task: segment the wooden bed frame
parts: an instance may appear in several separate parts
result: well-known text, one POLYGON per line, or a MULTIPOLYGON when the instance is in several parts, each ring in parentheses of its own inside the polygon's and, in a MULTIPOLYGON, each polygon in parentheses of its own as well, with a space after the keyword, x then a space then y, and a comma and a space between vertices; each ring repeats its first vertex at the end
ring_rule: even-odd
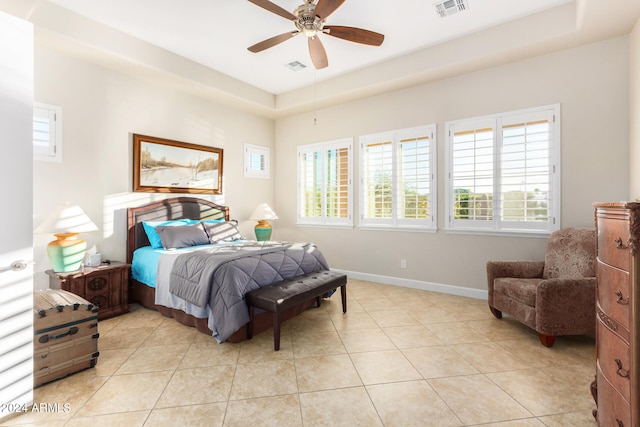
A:
MULTIPOLYGON (((151 245, 143 228, 142 221, 157 221, 181 219, 185 218, 194 219, 222 219, 229 220, 229 207, 219 205, 204 199, 189 197, 175 197, 127 209, 127 263, 131 263, 134 251, 138 248, 151 245)), ((183 311, 155 304, 155 289, 131 278, 129 297, 131 302, 137 302, 147 308, 156 310, 165 316, 175 318, 179 323, 194 327, 199 331, 211 336, 212 332, 208 327, 208 319, 193 317, 183 311)), ((271 313, 265 312, 255 316, 254 320, 253 333, 257 334, 268 329, 273 326, 271 313)), ((282 320, 288 319, 302 312, 311 305, 312 300, 283 313, 282 320)), ((247 338, 247 329, 248 325, 244 325, 226 341, 233 342, 239 342, 247 338)))

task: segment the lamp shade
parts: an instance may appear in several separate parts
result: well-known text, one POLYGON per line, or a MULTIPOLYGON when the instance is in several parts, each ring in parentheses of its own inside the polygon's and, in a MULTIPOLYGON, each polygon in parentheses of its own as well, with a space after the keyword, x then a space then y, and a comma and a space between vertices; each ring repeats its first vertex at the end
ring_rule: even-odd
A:
POLYGON ((78 205, 60 205, 50 214, 46 217, 34 231, 36 233, 51 233, 55 235, 57 239, 49 243, 47 247, 47 253, 50 261, 55 272, 67 272, 79 270, 83 262, 86 251, 86 242, 78 237, 79 232, 86 232, 98 230, 98 228, 82 210, 78 205))
POLYGON ((98 230, 98 228, 78 205, 67 205, 58 205, 38 226, 34 231, 36 233, 47 233, 51 234, 64 233, 76 233, 94 231, 98 230))
POLYGON ((255 209, 249 219, 254 220, 264 220, 279 219, 275 213, 270 206, 266 203, 260 203, 255 209))

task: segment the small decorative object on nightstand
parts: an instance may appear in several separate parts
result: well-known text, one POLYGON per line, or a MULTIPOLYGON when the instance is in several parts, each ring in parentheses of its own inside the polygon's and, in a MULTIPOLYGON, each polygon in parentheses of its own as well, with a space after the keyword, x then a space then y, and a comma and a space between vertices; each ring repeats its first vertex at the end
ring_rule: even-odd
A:
POLYGON ((266 241, 270 240, 271 235, 272 231, 272 227, 268 220, 279 219, 275 213, 267 203, 260 203, 256 208, 250 217, 250 219, 258 221, 254 229, 257 241, 266 241))
POLYGON ((95 267, 86 267, 82 270, 69 273, 58 273, 51 270, 45 271, 49 276, 49 286, 53 289, 62 289, 78 295, 99 307, 98 318, 100 320, 129 312, 128 297, 128 289, 130 265, 120 262, 111 261, 95 267))

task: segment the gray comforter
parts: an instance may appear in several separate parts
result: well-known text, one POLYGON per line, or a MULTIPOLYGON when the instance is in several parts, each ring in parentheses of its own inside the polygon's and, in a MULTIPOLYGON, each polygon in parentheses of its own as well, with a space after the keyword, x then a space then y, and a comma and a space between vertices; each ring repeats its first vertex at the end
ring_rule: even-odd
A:
POLYGON ((170 293, 200 307, 210 306, 214 319, 218 341, 223 342, 232 334, 249 321, 248 312, 244 297, 247 292, 282 280, 287 280, 306 273, 328 269, 327 261, 315 245, 307 243, 247 242, 227 246, 213 247, 184 254, 177 257, 173 266, 170 279, 170 293))

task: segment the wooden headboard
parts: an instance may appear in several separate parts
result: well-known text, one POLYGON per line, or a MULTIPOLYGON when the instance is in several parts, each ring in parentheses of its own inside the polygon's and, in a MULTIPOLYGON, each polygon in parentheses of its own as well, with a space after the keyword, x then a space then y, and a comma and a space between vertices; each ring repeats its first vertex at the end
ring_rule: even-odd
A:
POLYGON ((204 199, 189 197, 177 197, 166 199, 127 209, 127 263, 131 263, 134 252, 137 248, 150 245, 149 241, 142 225, 142 221, 158 221, 180 219, 186 218, 191 219, 222 219, 229 220, 229 207, 219 205, 204 199))

